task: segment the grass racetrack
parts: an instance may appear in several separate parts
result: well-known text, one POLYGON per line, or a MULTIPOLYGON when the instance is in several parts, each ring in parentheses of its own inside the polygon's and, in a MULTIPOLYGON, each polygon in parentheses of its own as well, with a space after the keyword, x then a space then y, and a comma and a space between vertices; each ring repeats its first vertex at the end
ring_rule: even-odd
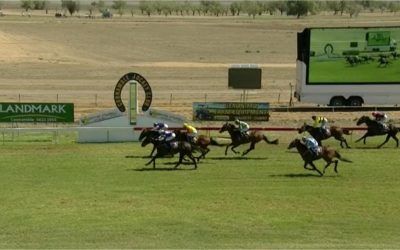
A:
POLYGON ((379 67, 378 58, 371 62, 358 64, 354 66, 352 66, 346 62, 344 58, 340 60, 319 62, 315 61, 311 61, 310 68, 310 82, 324 83, 325 82, 335 83, 348 82, 359 83, 365 82, 369 83, 390 82, 394 83, 399 82, 399 72, 400 60, 391 60, 389 65, 385 67, 383 66, 379 67))
MULTIPOLYGON (((57 145, 46 142, 7 142, 1 147, 0 204, 0 248, 317 248, 397 248, 400 244, 399 232, 400 228, 400 175, 397 162, 399 154, 392 141, 382 149, 372 148, 385 138, 381 137, 369 140, 367 145, 350 143, 354 148, 339 150, 344 157, 351 159, 354 163, 339 163, 339 176, 330 167, 322 178, 312 172, 304 170, 299 154, 286 150, 289 139, 277 146, 261 143, 245 158, 231 154, 223 156, 224 148, 212 148, 208 158, 199 164, 199 169, 193 172, 191 165, 183 165, 180 170, 168 171, 177 158, 159 160, 156 171, 143 165, 150 159, 142 157, 149 153, 151 147, 142 149, 138 143, 92 144, 77 144, 65 141, 57 145)), ((338 142, 329 140, 328 143, 338 148, 338 142)), ((317 165, 321 170, 324 162, 318 161, 317 165)))

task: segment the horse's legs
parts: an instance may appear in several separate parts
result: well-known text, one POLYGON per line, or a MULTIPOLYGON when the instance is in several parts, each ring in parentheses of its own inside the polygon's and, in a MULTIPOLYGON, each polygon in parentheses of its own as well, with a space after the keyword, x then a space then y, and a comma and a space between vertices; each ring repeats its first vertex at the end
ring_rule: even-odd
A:
POLYGON ((343 147, 344 149, 343 142, 347 148, 351 148, 350 147, 348 144, 346 139, 342 136, 338 137, 335 137, 335 139, 340 141, 340 145, 342 149, 343 147))
POLYGON ((344 137, 343 140, 344 144, 345 142, 346 148, 351 148, 348 144, 346 139, 344 137))
POLYGON ((332 161, 329 162, 328 161, 323 170, 323 174, 325 174, 326 169, 331 165, 332 161))
POLYGON ((196 169, 197 169, 197 164, 194 156, 190 153, 188 155, 191 160, 192 158, 192 161, 195 167, 193 168, 196 169))
POLYGON ((246 155, 248 153, 255 148, 255 142, 253 142, 250 144, 250 148, 243 152, 242 156, 246 155))
POLYGON ((309 163, 308 162, 304 162, 304 169, 309 170, 314 170, 312 168, 308 168, 307 166, 309 163))
POLYGON ((399 147, 399 141, 396 135, 397 134, 391 134, 391 136, 396 142, 396 147, 399 147))
POLYGON ((225 155, 227 155, 228 148, 234 144, 230 144, 226 146, 225 155))
POLYGON ((232 151, 236 154, 238 154, 241 153, 233 149, 235 148, 239 146, 240 145, 233 145, 235 146, 231 147, 231 151, 232 151))
POLYGON ((205 155, 211 150, 208 148, 202 148, 201 152, 202 150, 202 154, 197 158, 200 159, 201 158, 205 159, 205 155))
MULTIPOLYGON (((179 155, 179 159, 177 163, 174 168, 175 169, 181 164, 185 155, 182 151, 181 151, 179 155)), ((190 156, 189 157, 190 159, 190 156)))
POLYGON ((358 141, 364 140, 364 145, 365 143, 366 136, 367 138, 369 136, 368 132, 365 134, 360 138, 355 141, 355 143, 360 142, 358 141))
POLYGON ((155 159, 157 158, 157 154, 154 156, 153 156, 151 160, 145 164, 147 166, 151 163, 153 162, 153 168, 155 168, 155 159))
POLYGON ((334 167, 334 171, 338 174, 337 168, 338 164, 338 162, 340 161, 336 160, 333 162, 335 163, 334 167))
POLYGON ((314 168, 312 169, 316 171, 321 175, 319 176, 323 176, 323 172, 322 174, 314 164, 313 162, 310 162, 310 165, 314 168))
POLYGON ((383 145, 387 143, 391 136, 389 133, 386 137, 385 141, 376 148, 381 148, 383 145))
POLYGON ((155 152, 156 147, 153 143, 153 148, 149 156, 152 157, 154 152, 155 152))

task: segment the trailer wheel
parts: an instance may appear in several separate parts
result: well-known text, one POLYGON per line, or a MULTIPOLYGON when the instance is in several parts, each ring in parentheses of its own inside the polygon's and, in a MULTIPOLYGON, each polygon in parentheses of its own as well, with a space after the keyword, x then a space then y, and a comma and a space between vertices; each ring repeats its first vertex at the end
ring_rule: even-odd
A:
POLYGON ((330 101, 329 106, 344 106, 346 103, 346 99, 342 96, 334 96, 336 97, 332 97, 330 101))
POLYGON ((353 97, 350 97, 348 100, 348 105, 351 106, 362 106, 362 105, 364 102, 362 98, 357 96, 353 97))

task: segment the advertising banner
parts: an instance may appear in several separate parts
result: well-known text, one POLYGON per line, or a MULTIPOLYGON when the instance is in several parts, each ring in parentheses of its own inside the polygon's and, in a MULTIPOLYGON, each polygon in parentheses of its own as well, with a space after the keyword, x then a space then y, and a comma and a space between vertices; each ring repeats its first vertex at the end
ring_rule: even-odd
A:
POLYGON ((193 105, 193 120, 204 121, 231 121, 237 119, 248 121, 269 121, 269 103, 253 103, 231 102, 194 102, 193 105))
POLYGON ((40 122, 49 123, 70 123, 74 122, 74 103, 0 103, 0 122, 29 122, 36 123, 40 122))

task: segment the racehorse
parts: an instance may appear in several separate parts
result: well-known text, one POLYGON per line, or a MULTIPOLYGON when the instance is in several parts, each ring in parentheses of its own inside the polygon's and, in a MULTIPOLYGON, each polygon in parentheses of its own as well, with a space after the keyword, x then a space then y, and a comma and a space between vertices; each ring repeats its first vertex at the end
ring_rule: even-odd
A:
POLYGON ((176 141, 169 143, 171 144, 165 143, 155 144, 156 146, 157 151, 156 153, 149 162, 145 164, 146 166, 152 163, 153 161, 153 169, 155 168, 156 164, 156 159, 159 158, 169 155, 174 155, 178 153, 179 153, 179 160, 177 164, 176 164, 174 168, 177 168, 182 162, 185 156, 188 156, 191 161, 193 162, 195 170, 196 168, 197 170, 197 164, 195 158, 192 153, 192 147, 190 143, 185 141, 176 141))
MULTIPOLYGON (((204 159, 206 154, 211 150, 207 147, 210 145, 219 146, 225 146, 220 144, 212 138, 204 135, 198 135, 197 138, 195 142, 192 142, 193 146, 201 152, 201 154, 197 159, 203 158, 204 159)), ((178 141, 189 141, 188 137, 187 132, 179 130, 175 130, 174 132, 178 141)))
POLYGON ((366 144, 366 138, 371 136, 386 135, 387 135, 385 141, 377 147, 380 148, 385 144, 387 143, 390 138, 393 138, 396 142, 396 147, 400 146, 399 145, 399 141, 396 135, 399 131, 399 128, 398 128, 391 124, 388 125, 387 129, 382 128, 382 126, 376 121, 367 116, 363 116, 359 118, 357 122, 357 126, 358 126, 365 123, 368 127, 367 131, 362 137, 355 141, 356 142, 363 140, 363 143, 366 144))
POLYGON ((154 130, 151 128, 147 128, 143 129, 139 137, 139 141, 143 141, 142 142, 141 146, 144 147, 148 144, 151 143, 153 144, 153 148, 149 156, 152 157, 158 143, 160 142, 159 141, 155 139, 158 138, 160 135, 159 131, 154 130))
POLYGON ((322 177, 327 167, 334 163, 334 170, 337 174, 338 173, 337 169, 338 163, 338 159, 345 162, 353 162, 349 160, 342 157, 335 149, 329 148, 325 146, 322 146, 319 154, 316 157, 299 139, 295 139, 289 144, 288 149, 291 149, 295 147, 301 156, 304 161, 304 169, 310 170, 318 172, 322 177), (317 167, 314 165, 313 161, 321 159, 321 158, 325 160, 327 164, 325 166, 323 170, 323 172, 319 171, 317 167), (308 165, 311 165, 312 168, 307 168, 308 165), (334 158, 338 158, 336 159, 334 161, 334 158))
POLYGON ((240 152, 233 150, 240 145, 250 143, 250 148, 243 152, 242 155, 243 156, 245 155, 255 148, 255 144, 262 140, 266 141, 269 144, 278 144, 280 140, 276 139, 272 141, 270 141, 265 135, 258 131, 251 131, 249 135, 244 136, 243 137, 241 132, 236 128, 234 124, 231 124, 227 122, 221 128, 219 132, 222 133, 226 131, 229 133, 232 141, 231 143, 227 145, 225 152, 225 155, 227 155, 228 148, 231 147, 231 150, 236 154, 240 153, 240 152))
POLYGON ((337 140, 340 141, 340 145, 343 149, 343 143, 345 144, 347 148, 351 148, 350 147, 347 142, 343 135, 346 134, 346 135, 350 135, 351 134, 349 130, 347 129, 343 129, 339 127, 335 126, 331 126, 329 130, 330 130, 330 133, 326 134, 322 132, 320 128, 311 126, 305 123, 302 127, 297 130, 299 134, 304 132, 307 131, 318 143, 321 147, 321 141, 333 137, 337 140))

